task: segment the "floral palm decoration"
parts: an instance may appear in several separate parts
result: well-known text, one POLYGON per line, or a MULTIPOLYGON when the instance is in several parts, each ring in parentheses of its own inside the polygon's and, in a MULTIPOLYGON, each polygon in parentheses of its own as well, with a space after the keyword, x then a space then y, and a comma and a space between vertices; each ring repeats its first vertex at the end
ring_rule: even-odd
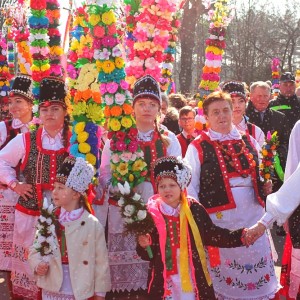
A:
MULTIPOLYGON (((209 9, 208 14, 208 18, 210 22, 209 37, 206 41, 207 46, 205 52, 206 59, 205 61, 205 65, 203 68, 201 80, 199 87, 198 101, 199 108, 198 115, 201 115, 202 111, 202 102, 206 96, 217 89, 220 81, 220 76, 222 61, 222 57, 226 46, 225 39, 226 29, 231 21, 232 17, 231 13, 233 10, 228 5, 229 0, 218 0, 214 1, 206 0, 203 3, 206 9, 209 9)), ((202 129, 203 124, 199 118, 196 122, 196 128, 202 129)))
POLYGON ((59 247, 57 243, 55 238, 56 234, 55 231, 55 227, 57 222, 56 217, 54 213, 54 207, 52 203, 49 207, 47 204, 47 200, 44 200, 43 206, 41 209, 41 213, 37 221, 36 229, 37 229, 35 238, 33 244, 34 249, 39 253, 40 259, 44 262, 50 262, 54 255, 54 251, 59 247))
POLYGON ((7 44, 7 57, 8 69, 11 76, 12 78, 15 74, 15 43, 13 39, 12 27, 13 25, 13 18, 12 14, 13 14, 12 10, 8 7, 4 12, 5 20, 2 30, 6 36, 7 44))
POLYGON ((284 176, 283 170, 282 169, 280 165, 280 162, 277 151, 277 148, 279 144, 277 132, 276 130, 272 135, 269 131, 267 134, 266 140, 262 147, 262 161, 260 165, 260 174, 263 179, 265 182, 273 178, 274 178, 275 172, 275 170, 281 180, 283 180, 284 176))
MULTIPOLYGON (((5 37, 2 36, 1 31, 0 34, 0 92, 1 102, 4 103, 8 103, 8 96, 10 89, 10 84, 9 80, 11 79, 11 75, 9 72, 6 53, 7 45, 5 37)), ((3 121, 5 117, 7 117, 5 112, 2 112, 1 107, 0 108, 0 118, 1 116, 3 121)))
POLYGON ((15 43, 18 63, 17 66, 17 72, 19 73, 31 75, 32 73, 31 69, 32 59, 29 46, 29 31, 27 21, 28 10, 28 6, 20 1, 14 5, 13 5, 8 8, 12 12, 11 14, 13 19, 11 31, 13 39, 15 43))
POLYGON ((135 40, 133 48, 134 48, 134 58, 129 61, 126 69, 127 77, 127 81, 132 88, 137 79, 148 74, 155 78, 159 83, 161 80, 161 73, 162 63, 164 59, 164 51, 168 46, 169 34, 172 30, 172 17, 176 9, 177 0, 170 0, 166 1, 158 0, 142 0, 139 9, 139 13, 136 17, 136 26, 133 32, 133 36, 135 40))
POLYGON ((38 1, 34 0, 30 0, 30 16, 28 21, 30 29, 30 34, 29 39, 30 43, 30 49, 32 56, 32 64, 31 68, 32 72, 33 87, 32 91, 35 98, 35 105, 34 112, 37 113, 38 101, 40 90, 40 83, 43 78, 49 76, 50 72, 49 55, 49 49, 48 44, 49 40, 48 33, 48 29, 49 21, 46 15, 46 0, 42 0, 38 1))
POLYGON ((59 24, 60 14, 60 8, 58 0, 46 0, 47 8, 47 15, 49 22, 49 27, 48 31, 49 39, 49 44, 48 42, 50 53, 49 59, 50 67, 50 75, 53 76, 61 77, 62 75, 61 57, 63 53, 63 50, 61 46, 61 35, 58 28, 59 24))
POLYGON ((172 30, 169 36, 168 47, 165 49, 164 54, 164 58, 162 68, 162 77, 160 83, 161 89, 168 94, 177 92, 176 91, 175 86, 175 83, 172 77, 173 65, 174 60, 175 60, 174 56, 176 52, 176 44, 178 40, 178 27, 179 29, 181 23, 179 19, 179 14, 174 14, 173 17, 172 24, 171 22, 172 30))
POLYGON ((123 182, 128 181, 132 188, 144 180, 144 177, 140 174, 145 171, 146 165, 142 158, 143 154, 138 145, 137 138, 137 131, 132 114, 131 96, 128 90, 129 86, 125 79, 125 64, 119 44, 114 8, 105 4, 101 6, 93 5, 88 6, 89 22, 94 39, 93 45, 94 49, 93 53, 99 75, 98 80, 100 83, 100 91, 104 107, 104 114, 107 121, 108 132, 108 137, 110 140, 110 148, 112 152, 111 158, 112 184, 115 188, 118 182, 123 182))
POLYGON ((69 76, 69 82, 71 97, 71 101, 73 108, 72 114, 73 120, 70 154, 76 157, 82 157, 95 167, 95 172, 99 167, 100 161, 98 148, 99 149, 100 126, 104 121, 99 86, 97 82, 99 73, 98 73, 95 61, 93 57, 94 41, 89 25, 90 20, 85 6, 77 9, 73 22, 73 29, 71 33, 72 37, 69 54, 69 61, 67 69, 69 76))
POLYGON ((279 87, 280 69, 280 62, 279 58, 273 58, 272 61, 271 70, 272 68, 272 92, 274 97, 278 96, 279 92, 279 87))
POLYGON ((297 89, 300 85, 300 70, 298 69, 297 68, 295 76, 296 85, 297 89))

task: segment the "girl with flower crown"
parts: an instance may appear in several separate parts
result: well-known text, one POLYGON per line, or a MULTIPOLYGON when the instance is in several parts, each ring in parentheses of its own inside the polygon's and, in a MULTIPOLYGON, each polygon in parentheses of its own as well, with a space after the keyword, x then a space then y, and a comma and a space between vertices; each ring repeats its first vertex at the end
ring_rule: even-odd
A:
POLYGON ((232 231, 214 225, 204 207, 196 200, 186 195, 186 189, 191 179, 191 167, 180 158, 169 156, 157 160, 153 167, 153 171, 158 192, 148 200, 147 209, 154 221, 155 228, 151 233, 139 236, 137 250, 142 259, 150 261, 148 284, 148 291, 150 299, 163 300, 197 300, 201 299, 210 300, 216 299, 208 270, 204 246, 225 247, 239 247, 244 245, 243 229, 232 231), (144 249, 150 245, 154 257, 150 259, 144 249))
MULTIPOLYGON (((6 146, 10 140, 12 140, 18 133, 24 133, 29 131, 29 125, 32 119, 33 97, 31 93, 31 76, 19 74, 15 77, 12 88, 8 98, 8 105, 9 111, 12 116, 12 119, 0 122, 0 150, 6 146)), ((19 195, 9 189, 7 185, 0 182, 0 229, 0 270, 11 271, 11 254, 15 213, 15 206, 19 195)), ((19 164, 16 167, 17 176, 19 176, 19 164)))
POLYGON ((36 233, 36 238, 30 250, 29 261, 37 279, 37 285, 42 288, 42 300, 63 300, 88 299, 91 297, 96 300, 104 300, 106 292, 110 290, 110 275, 104 229, 98 220, 91 213, 91 207, 87 200, 86 192, 93 177, 94 173, 94 167, 82 158, 67 157, 56 175, 52 197, 54 204, 57 208, 54 213, 56 219, 56 229, 51 237, 47 235, 46 241, 50 241, 47 249, 43 249, 44 233, 51 229, 49 224, 36 233))
POLYGON ((69 138, 69 118, 67 112, 65 100, 66 94, 66 89, 64 81, 50 77, 45 77, 41 82, 40 91, 39 116, 43 125, 36 131, 19 134, 6 145, 0 152, 0 182, 5 184, 19 196, 16 206, 12 253, 12 277, 13 293, 32 300, 38 298, 38 290, 33 275, 27 261, 28 257, 28 250, 32 243, 35 231, 35 227, 40 211, 42 200, 45 197, 50 200, 51 191, 53 187, 55 176, 58 169, 67 155, 67 151, 69 138), (22 180, 17 180, 15 168, 21 161, 20 168, 23 177, 22 180))
MULTIPOLYGON (((163 127, 159 126, 158 117, 160 113, 161 105, 161 97, 159 85, 155 79, 148 74, 136 82, 133 91, 133 109, 138 132, 137 137, 137 142, 143 151, 144 155, 144 160, 148 167, 145 177, 145 181, 136 187, 136 192, 140 194, 145 201, 154 194, 156 188, 153 177, 150 172, 150 165, 158 158, 168 155, 181 156, 181 150, 179 142, 174 134, 163 127)), ((137 255, 135 249, 136 242, 134 236, 124 236, 123 222, 117 202, 120 199, 115 199, 111 196, 108 200, 109 204, 108 211, 108 249, 111 266, 112 288, 112 293, 108 294, 107 299, 118 299, 117 296, 125 296, 138 299, 143 299, 143 292, 147 286, 147 275, 148 263, 141 260, 137 255)), ((110 144, 109 139, 105 145, 102 155, 102 159, 100 169, 100 186, 104 189, 109 185, 111 177, 110 162, 111 157, 110 144)), ((117 191, 112 186, 111 194, 117 191)))

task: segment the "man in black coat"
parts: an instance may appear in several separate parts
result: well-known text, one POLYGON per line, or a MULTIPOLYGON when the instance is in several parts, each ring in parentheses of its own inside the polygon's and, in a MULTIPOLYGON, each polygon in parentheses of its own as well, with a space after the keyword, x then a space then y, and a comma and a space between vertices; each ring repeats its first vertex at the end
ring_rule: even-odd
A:
POLYGON ((288 136, 289 136, 292 129, 295 124, 300 118, 300 99, 296 95, 296 88, 295 77, 291 72, 286 72, 281 75, 279 83, 280 92, 277 98, 271 101, 270 102, 270 108, 277 111, 282 112, 286 117, 288 136))
MULTIPOLYGON (((271 133, 277 131, 279 143, 277 150, 279 155, 281 165, 284 171, 286 162, 289 136, 287 125, 288 122, 286 117, 283 113, 270 109, 269 102, 271 93, 269 85, 267 83, 260 81, 253 83, 250 88, 250 101, 246 110, 246 114, 250 122, 261 128, 266 136, 268 131, 271 133)), ((277 191, 283 183, 276 173, 273 182, 273 192, 277 191)))

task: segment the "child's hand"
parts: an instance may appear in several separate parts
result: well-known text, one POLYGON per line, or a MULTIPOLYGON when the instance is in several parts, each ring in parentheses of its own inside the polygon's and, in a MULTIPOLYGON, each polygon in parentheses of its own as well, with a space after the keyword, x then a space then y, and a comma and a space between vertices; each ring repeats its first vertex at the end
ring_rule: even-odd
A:
POLYGON ((36 274, 40 276, 42 276, 46 275, 49 269, 49 264, 45 262, 40 262, 42 263, 39 263, 35 270, 36 274))
POLYGON ((145 234, 147 235, 142 235, 138 236, 138 242, 141 247, 146 248, 146 247, 151 245, 151 238, 150 234, 145 234))

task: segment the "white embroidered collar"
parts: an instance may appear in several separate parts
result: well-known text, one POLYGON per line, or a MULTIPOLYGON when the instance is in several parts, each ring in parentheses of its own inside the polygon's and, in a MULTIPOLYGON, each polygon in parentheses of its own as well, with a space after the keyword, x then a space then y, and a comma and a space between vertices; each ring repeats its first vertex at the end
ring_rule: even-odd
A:
POLYGON ((84 209, 82 206, 81 208, 74 210, 70 212, 67 211, 63 208, 61 208, 59 219, 59 222, 63 224, 64 223, 66 223, 77 220, 81 217, 84 211, 84 209))
POLYGON ((242 137, 237 128, 233 125, 233 127, 231 131, 227 134, 224 134, 214 131, 211 129, 208 130, 208 135, 212 141, 217 140, 221 141, 234 140, 238 140, 242 138, 242 137))
POLYGON ((43 126, 42 130, 41 139, 43 140, 44 138, 48 138, 49 142, 49 144, 56 144, 56 142, 60 142, 61 144, 62 136, 63 129, 62 129, 57 133, 55 137, 51 137, 45 129, 43 126))
POLYGON ((144 132, 138 131, 138 137, 137 137, 139 141, 144 141, 144 142, 148 141, 147 142, 152 140, 153 139, 154 129, 152 129, 146 132, 144 132))
POLYGON ((29 125, 21 122, 20 120, 16 118, 17 119, 13 119, 12 122, 12 128, 17 129, 24 127, 29 128, 29 125))
POLYGON ((166 203, 162 200, 159 201, 159 206, 160 210, 164 215, 178 217, 180 213, 180 204, 175 208, 172 207, 166 203))

